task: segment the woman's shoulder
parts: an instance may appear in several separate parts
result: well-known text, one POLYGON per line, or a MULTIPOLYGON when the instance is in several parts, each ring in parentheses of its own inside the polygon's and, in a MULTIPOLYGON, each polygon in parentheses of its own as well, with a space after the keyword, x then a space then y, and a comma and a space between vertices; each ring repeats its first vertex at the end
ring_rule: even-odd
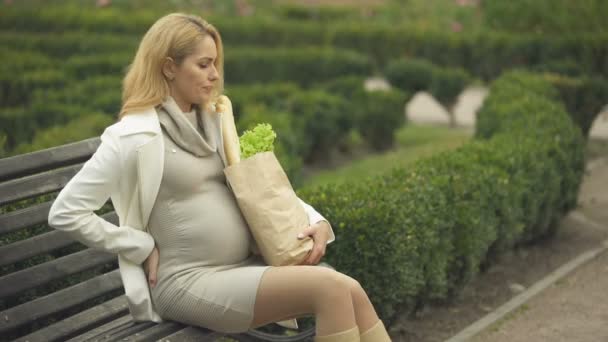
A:
POLYGON ((147 108, 149 109, 136 112, 130 113, 122 117, 122 119, 106 128, 106 132, 116 137, 123 137, 129 135, 140 133, 160 133, 161 131, 160 124, 154 107, 147 108))

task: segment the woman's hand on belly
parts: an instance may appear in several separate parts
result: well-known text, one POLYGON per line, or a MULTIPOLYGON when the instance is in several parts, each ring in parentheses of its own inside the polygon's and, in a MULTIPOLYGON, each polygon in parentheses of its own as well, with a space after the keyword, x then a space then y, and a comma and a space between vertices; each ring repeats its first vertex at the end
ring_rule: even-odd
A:
POLYGON ((155 287, 157 280, 157 274, 159 262, 159 252, 158 247, 154 246, 153 250, 144 262, 144 271, 148 279, 149 284, 152 288, 155 287))

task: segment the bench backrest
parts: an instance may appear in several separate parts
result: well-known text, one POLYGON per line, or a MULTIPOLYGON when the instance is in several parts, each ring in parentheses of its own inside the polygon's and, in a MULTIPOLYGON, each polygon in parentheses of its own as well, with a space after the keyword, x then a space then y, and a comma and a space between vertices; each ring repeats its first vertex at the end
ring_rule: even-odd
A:
MULTIPOLYGON (((116 256, 105 252, 88 248, 70 238, 62 232, 48 227, 47 220, 49 209, 56 195, 91 156, 101 142, 98 137, 75 143, 17 156, 0 159, 0 318, 0 336, 15 338, 25 334, 31 334, 28 340, 36 340, 36 336, 44 334, 46 341, 51 339, 43 327, 68 314, 77 313, 103 302, 114 308, 96 314, 92 312, 79 323, 75 322, 64 332, 53 332, 55 339, 64 339, 90 329, 92 324, 101 324, 125 313, 128 309, 125 304, 116 256)), ((111 211, 101 215, 107 220, 117 224, 117 216, 111 211)))

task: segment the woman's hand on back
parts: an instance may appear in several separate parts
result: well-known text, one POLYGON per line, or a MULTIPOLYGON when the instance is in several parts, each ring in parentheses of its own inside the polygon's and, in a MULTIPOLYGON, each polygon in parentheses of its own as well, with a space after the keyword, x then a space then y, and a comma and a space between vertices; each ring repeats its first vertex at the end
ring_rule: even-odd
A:
POLYGON ((159 252, 158 247, 154 246, 153 250, 144 262, 143 267, 144 267, 144 271, 146 275, 150 286, 155 288, 157 280, 157 273, 159 261, 159 252))

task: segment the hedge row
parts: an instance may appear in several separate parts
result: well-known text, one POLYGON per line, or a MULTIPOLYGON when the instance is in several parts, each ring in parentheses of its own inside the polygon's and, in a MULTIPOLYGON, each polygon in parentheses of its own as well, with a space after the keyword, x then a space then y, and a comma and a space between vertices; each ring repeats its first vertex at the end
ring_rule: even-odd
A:
POLYGON ((594 77, 595 76, 572 77, 556 74, 545 74, 545 78, 558 90, 560 99, 564 102, 569 113, 582 130, 584 137, 588 136, 588 134, 594 121, 608 101, 608 78, 594 77))
POLYGON ((575 32, 588 33, 605 31, 605 15, 608 11, 608 2, 601 0, 586 0, 582 1, 560 0, 537 0, 533 1, 523 0, 512 0, 508 1, 483 1, 482 8, 484 15, 484 20, 489 27, 521 33, 558 34, 575 32))
MULTIPOLYGON (((303 162, 315 162, 325 159, 333 149, 349 149, 350 134, 355 131, 363 137, 370 147, 380 150, 392 147, 395 131, 405 123, 403 108, 408 99, 408 95, 400 91, 377 92, 367 93, 363 86, 365 77, 350 76, 329 81, 310 88, 304 88, 294 83, 272 83, 252 85, 229 86, 226 93, 232 100, 237 122, 237 128, 241 132, 260 122, 270 122, 278 133, 277 155, 293 183, 298 184, 301 180, 301 167, 303 162)), ((99 76, 72 83, 61 89, 39 89, 31 93, 30 105, 3 108, 0 112, 0 133, 6 137, 4 149, 14 154, 21 153, 95 136, 102 116, 111 121, 120 107, 120 76, 99 76), (70 132, 78 125, 86 126, 77 133, 70 132), (50 137, 57 137, 57 142, 53 145, 50 137), (92 114, 99 118, 91 119, 92 114)))
POLYGON ((467 85, 472 81, 472 77, 463 68, 447 67, 440 67, 426 60, 412 59, 406 59, 402 58, 391 61, 385 68, 384 73, 391 84, 401 89, 412 92, 422 91, 426 91, 430 93, 441 103, 447 108, 449 113, 451 113, 458 97, 467 85))
MULTIPOLYGON (((237 19, 222 17, 206 17, 211 22, 218 27, 227 45, 281 46, 310 45, 340 47, 355 50, 370 56, 377 65, 383 65, 391 59, 406 56, 428 59, 439 65, 464 67, 469 73, 487 80, 493 79, 504 70, 522 66, 541 66, 548 63, 577 62, 579 73, 608 75, 608 34, 598 33, 584 35, 567 33, 558 36, 534 35, 523 35, 487 30, 466 33, 430 30, 417 27, 397 27, 379 24, 360 25, 360 21, 334 22, 294 22, 255 17, 237 19)), ((87 11, 74 7, 56 7, 40 12, 33 9, 19 8, 8 8, 0 14, 0 29, 30 32, 60 32, 73 30, 140 35, 162 14, 152 11, 140 11, 127 17, 117 9, 87 11)))
MULTIPOLYGON (((0 51, 0 57, 7 62, 0 67, 0 107, 23 105, 30 102, 36 89, 60 89, 67 85, 72 85, 100 75, 123 75, 137 48, 134 44, 131 48, 118 51, 109 49, 90 54, 71 54, 64 56, 56 56, 44 55, 37 51, 19 50, 19 46, 0 51)), ((266 49, 241 47, 230 50, 225 58, 226 83, 252 83, 286 81, 293 81, 303 85, 307 85, 345 75, 367 75, 371 73, 371 65, 367 57, 352 51, 328 48, 307 47, 266 49)))
POLYGON ((346 75, 353 75, 366 76, 372 73, 372 66, 368 57, 355 51, 341 49, 312 47, 289 48, 285 47, 272 49, 255 47, 244 47, 233 48, 225 55, 225 78, 227 83, 255 83, 285 81, 293 81, 305 86, 346 75))
POLYGON ((348 182, 298 190, 299 196, 322 211, 331 222, 339 242, 328 249, 327 260, 339 270, 359 280, 367 291, 381 317, 390 322, 397 313, 416 309, 432 300, 445 300, 458 291, 485 265, 492 262, 495 255, 519 243, 536 239, 553 233, 558 219, 575 205, 584 165, 584 141, 580 129, 574 124, 563 106, 556 98, 557 91, 541 76, 516 72, 504 75, 495 82, 479 116, 478 137, 455 151, 442 153, 420 161, 410 168, 397 168, 383 175, 368 178, 366 182, 348 182))

